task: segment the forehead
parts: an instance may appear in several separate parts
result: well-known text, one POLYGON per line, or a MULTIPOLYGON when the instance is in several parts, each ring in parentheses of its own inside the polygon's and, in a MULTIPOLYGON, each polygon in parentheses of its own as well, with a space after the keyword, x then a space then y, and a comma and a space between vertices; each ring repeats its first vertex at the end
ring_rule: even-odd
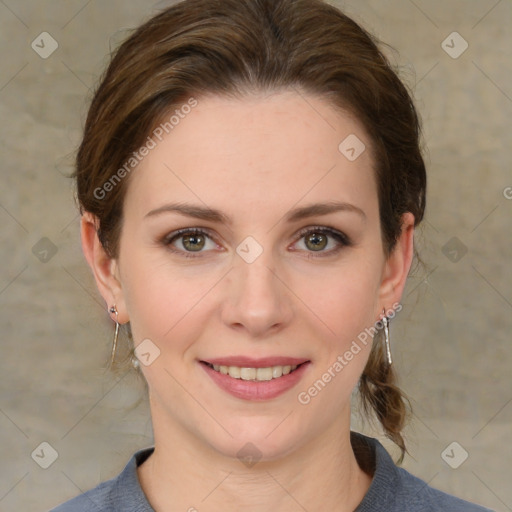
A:
POLYGON ((350 201, 371 208, 377 197, 369 139, 361 124, 352 116, 342 113, 323 99, 293 91, 253 95, 237 99, 215 96, 197 98, 197 105, 179 120, 168 133, 164 133, 160 140, 153 136, 154 146, 138 165, 132 173, 125 202, 126 209, 140 215, 169 201, 181 201, 201 203, 236 214, 251 211, 250 205, 256 205, 260 216, 267 211, 279 209, 285 211, 297 204, 323 200, 350 201))

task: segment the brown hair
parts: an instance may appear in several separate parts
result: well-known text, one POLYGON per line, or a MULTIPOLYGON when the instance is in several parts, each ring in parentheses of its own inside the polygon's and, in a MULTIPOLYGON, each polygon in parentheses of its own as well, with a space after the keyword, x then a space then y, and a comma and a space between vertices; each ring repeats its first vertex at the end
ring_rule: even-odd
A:
MULTIPOLYGON (((420 147, 420 123, 410 95, 385 56, 378 48, 378 41, 354 21, 337 9, 320 0, 185 0, 161 12, 139 27, 115 52, 92 100, 76 162, 77 195, 81 211, 92 212, 99 221, 98 236, 108 254, 116 258, 122 221, 123 200, 129 180, 120 170, 171 110, 186 103, 190 98, 208 94, 241 97, 248 93, 292 88, 325 98, 332 106, 354 114, 364 126, 370 138, 377 180, 382 238, 386 256, 392 250, 401 232, 401 215, 406 212, 414 214, 416 226, 423 219, 425 205, 426 175, 420 147)), ((401 433, 407 412, 405 397, 396 385, 393 369, 385 364, 381 343, 375 343, 360 382, 360 392, 365 410, 373 410, 387 435, 405 452, 405 444, 401 433)))

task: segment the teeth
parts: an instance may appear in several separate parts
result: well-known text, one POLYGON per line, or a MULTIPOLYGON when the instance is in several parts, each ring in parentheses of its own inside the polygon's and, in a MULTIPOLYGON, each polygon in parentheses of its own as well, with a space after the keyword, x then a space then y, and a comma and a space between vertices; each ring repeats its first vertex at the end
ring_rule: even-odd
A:
POLYGON ((228 366, 228 373, 231 377, 239 379, 241 378, 241 368, 239 367, 230 366, 229 368, 228 366))
MULTIPOLYGON (((242 380, 255 380, 256 378, 257 370, 254 368, 239 368, 241 369, 236 368, 236 371, 239 372, 239 375, 242 380)), ((230 376, 231 374, 232 367, 229 368, 230 376)))
POLYGON ((273 376, 272 374, 272 370, 271 366, 266 368, 258 368, 256 372, 255 373, 255 379, 258 381, 267 381, 272 380, 273 376))
POLYGON ((272 367, 272 377, 275 378, 281 377, 283 373, 283 367, 281 366, 276 366, 272 367))
POLYGON ((260 381, 268 381, 288 374, 292 371, 296 369, 298 365, 277 366, 261 368, 250 368, 231 366, 213 365, 213 369, 225 375, 228 375, 233 378, 245 380, 260 381))

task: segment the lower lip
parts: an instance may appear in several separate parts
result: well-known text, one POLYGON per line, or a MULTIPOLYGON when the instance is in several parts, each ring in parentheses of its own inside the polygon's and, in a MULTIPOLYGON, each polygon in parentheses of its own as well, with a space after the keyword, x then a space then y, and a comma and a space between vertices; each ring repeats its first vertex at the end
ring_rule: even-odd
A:
POLYGON ((272 399, 284 393, 294 387, 300 380, 307 369, 310 363, 306 362, 298 367, 291 373, 269 381, 257 381, 238 379, 229 376, 216 371, 203 363, 199 363, 206 372, 219 387, 233 396, 246 400, 259 401, 272 399))

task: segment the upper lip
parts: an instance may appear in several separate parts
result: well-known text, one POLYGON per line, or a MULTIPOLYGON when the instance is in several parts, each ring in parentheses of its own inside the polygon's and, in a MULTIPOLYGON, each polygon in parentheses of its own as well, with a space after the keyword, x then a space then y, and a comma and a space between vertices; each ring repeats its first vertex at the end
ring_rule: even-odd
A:
POLYGON ((250 368, 262 368, 276 366, 298 365, 310 361, 307 359, 282 356, 272 356, 260 358, 255 358, 244 356, 226 356, 228 357, 223 357, 208 359, 203 359, 202 361, 213 365, 224 366, 232 366, 250 368))

